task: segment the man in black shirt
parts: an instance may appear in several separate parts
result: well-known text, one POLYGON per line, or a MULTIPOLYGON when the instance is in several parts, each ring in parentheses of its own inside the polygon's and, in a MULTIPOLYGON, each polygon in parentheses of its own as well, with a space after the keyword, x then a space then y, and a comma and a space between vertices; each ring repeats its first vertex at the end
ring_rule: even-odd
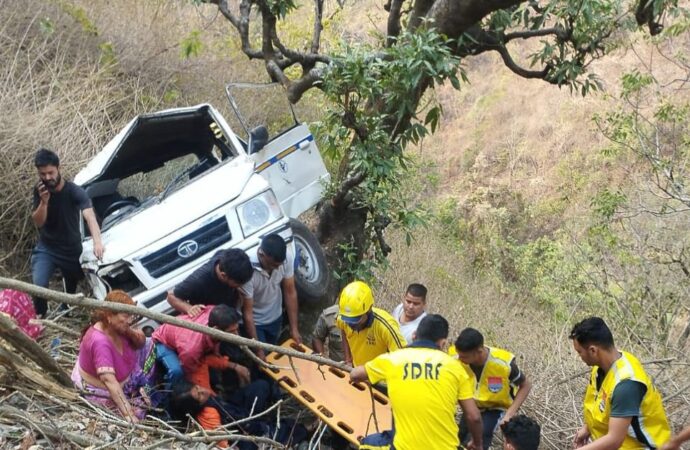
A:
POLYGON ((180 313, 195 317, 203 311, 203 305, 211 305, 226 304, 234 308, 238 308, 238 294, 237 289, 250 280, 254 272, 248 256, 245 252, 239 249, 226 249, 219 251, 208 261, 188 276, 184 281, 168 292, 167 300, 172 307, 180 313))
POLYGON ((538 423, 528 416, 522 415, 516 415, 502 425, 501 429, 503 433, 504 441, 503 450, 538 450, 540 441, 540 427, 538 423))
MULTIPOLYGON (((75 184, 62 178, 59 166, 59 157, 52 151, 40 148, 35 155, 35 163, 40 181, 36 185, 33 192, 33 207, 32 218, 39 231, 38 242, 32 253, 31 261, 33 284, 47 288, 51 275, 59 268, 65 280, 65 288, 68 293, 76 292, 77 283, 84 276, 79 261, 82 251, 80 225, 80 214, 84 217, 93 240, 93 251, 98 260, 102 258, 104 251, 99 228, 91 202, 85 191, 75 184)), ((37 315, 44 316, 47 311, 47 302, 40 298, 33 298, 37 315)))

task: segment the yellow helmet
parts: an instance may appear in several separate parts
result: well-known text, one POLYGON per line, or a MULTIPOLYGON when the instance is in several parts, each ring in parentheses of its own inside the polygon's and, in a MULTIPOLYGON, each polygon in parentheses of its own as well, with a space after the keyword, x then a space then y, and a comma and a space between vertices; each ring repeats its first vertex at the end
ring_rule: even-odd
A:
POLYGON ((369 286, 365 283, 361 281, 354 281, 345 286, 340 295, 339 300, 339 310, 340 318, 346 322, 357 322, 362 315, 367 313, 372 307, 374 303, 373 295, 369 286))

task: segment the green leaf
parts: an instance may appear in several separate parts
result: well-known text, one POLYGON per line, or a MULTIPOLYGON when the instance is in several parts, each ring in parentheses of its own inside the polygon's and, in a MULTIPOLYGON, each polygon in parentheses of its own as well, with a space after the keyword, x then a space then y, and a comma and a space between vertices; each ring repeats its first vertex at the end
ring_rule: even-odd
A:
POLYGON ((201 32, 198 30, 194 30, 180 42, 181 54, 181 59, 189 59, 187 58, 198 56, 202 49, 201 32))
POLYGON ((54 33, 55 29, 54 23, 52 21, 49 17, 46 17, 39 20, 39 28, 41 32, 45 35, 50 35, 54 33))

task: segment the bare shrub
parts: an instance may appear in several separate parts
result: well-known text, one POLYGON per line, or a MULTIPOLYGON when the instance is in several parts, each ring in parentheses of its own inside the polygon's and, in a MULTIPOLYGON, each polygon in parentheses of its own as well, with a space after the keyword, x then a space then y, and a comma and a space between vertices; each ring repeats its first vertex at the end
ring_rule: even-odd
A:
POLYGON ((0 107, 3 112, 3 119, 0 124, 0 168, 4 175, 0 181, 0 273, 11 275, 24 275, 27 271, 29 251, 36 232, 30 219, 32 189, 36 180, 32 158, 37 148, 44 147, 54 149, 61 156, 63 174, 69 178, 134 114, 143 109, 142 102, 144 88, 136 78, 122 76, 113 65, 103 62, 98 39, 88 35, 74 19, 55 6, 38 1, 24 2, 4 2, 0 15, 2 27, 0 31, 0 107))

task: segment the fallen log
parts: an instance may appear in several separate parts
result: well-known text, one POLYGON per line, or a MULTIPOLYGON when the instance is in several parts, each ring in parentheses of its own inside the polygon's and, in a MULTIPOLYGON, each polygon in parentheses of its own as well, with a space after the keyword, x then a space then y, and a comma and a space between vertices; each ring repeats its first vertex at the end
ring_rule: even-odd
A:
POLYGON ((72 387, 71 380, 68 388, 54 381, 54 379, 48 377, 32 368, 21 358, 5 347, 0 345, 0 364, 12 369, 14 372, 43 390, 61 398, 75 402, 78 398, 78 394, 72 387))
POLYGON ((73 384, 69 376, 43 348, 23 332, 8 315, 0 312, 0 337, 9 343, 18 351, 31 360, 44 370, 53 378, 64 387, 72 387, 73 384))

